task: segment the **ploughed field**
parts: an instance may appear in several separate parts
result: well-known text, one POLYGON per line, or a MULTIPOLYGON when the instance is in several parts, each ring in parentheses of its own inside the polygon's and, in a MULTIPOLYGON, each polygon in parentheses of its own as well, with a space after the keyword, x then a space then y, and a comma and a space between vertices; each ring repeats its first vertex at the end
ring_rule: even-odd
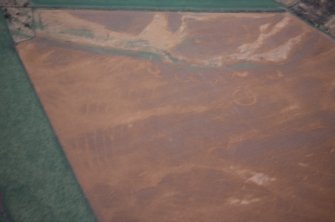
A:
POLYGON ((288 13, 217 13, 69 10, 48 10, 36 9, 34 13, 36 32, 35 38, 18 44, 17 49, 62 146, 81 185, 98 218, 102 221, 171 222, 222 221, 332 221, 334 217, 335 185, 334 171, 335 139, 335 45, 333 41, 288 13))

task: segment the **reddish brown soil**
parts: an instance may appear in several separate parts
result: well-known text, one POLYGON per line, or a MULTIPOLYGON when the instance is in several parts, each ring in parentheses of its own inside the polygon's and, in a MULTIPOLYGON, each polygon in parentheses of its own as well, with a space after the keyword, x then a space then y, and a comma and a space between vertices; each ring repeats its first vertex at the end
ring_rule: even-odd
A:
MULTIPOLYGON (((88 17, 67 11, 36 11, 44 26, 35 39, 19 44, 18 50, 53 126, 80 183, 100 221, 131 222, 150 222, 295 221, 332 221, 335 216, 334 168, 335 164, 335 44, 326 37, 288 14, 224 14, 180 13, 176 19, 171 19, 172 13, 149 13, 152 19, 142 31, 133 32, 126 21, 122 32, 113 27, 114 22, 110 23, 109 30, 91 23, 101 23, 93 16, 101 12, 90 11, 88 17), (66 31, 79 26, 87 31, 81 34, 66 31)), ((141 13, 137 12, 138 21, 142 24, 141 13)), ((108 12, 111 18, 116 13, 122 12, 108 12)))

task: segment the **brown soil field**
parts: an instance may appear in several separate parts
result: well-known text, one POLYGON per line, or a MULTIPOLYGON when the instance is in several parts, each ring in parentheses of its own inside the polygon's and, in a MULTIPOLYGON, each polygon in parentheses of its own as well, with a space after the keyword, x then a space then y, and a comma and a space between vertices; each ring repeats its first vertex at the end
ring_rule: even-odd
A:
POLYGON ((288 13, 201 13, 108 11, 50 10, 34 10, 37 31, 34 39, 20 43, 17 48, 37 92, 76 175, 99 220, 118 222, 175 222, 302 221, 333 221, 335 216, 335 160, 335 44, 331 39, 315 30, 288 13))

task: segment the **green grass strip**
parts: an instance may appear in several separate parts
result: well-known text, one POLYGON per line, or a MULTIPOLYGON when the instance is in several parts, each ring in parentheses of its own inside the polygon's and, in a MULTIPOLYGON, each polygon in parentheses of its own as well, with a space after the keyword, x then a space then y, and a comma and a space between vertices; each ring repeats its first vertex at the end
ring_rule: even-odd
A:
POLYGON ((281 10, 281 6, 273 0, 32 0, 33 6, 36 7, 49 7, 72 8, 97 8, 110 9, 149 10, 170 10, 177 11, 181 10, 192 11, 274 11, 281 10))
POLYGON ((0 137, 0 191, 3 195, 6 208, 12 221, 23 222, 91 222, 96 220, 76 180, 43 110, 28 78, 17 54, 6 25, 4 18, 0 14, 0 137))

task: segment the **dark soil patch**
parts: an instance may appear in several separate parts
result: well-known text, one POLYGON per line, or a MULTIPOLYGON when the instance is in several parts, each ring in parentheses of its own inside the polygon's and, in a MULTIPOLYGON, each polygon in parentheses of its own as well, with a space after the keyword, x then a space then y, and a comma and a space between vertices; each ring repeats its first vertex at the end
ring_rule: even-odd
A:
POLYGON ((297 15, 303 19, 309 22, 313 25, 319 28, 324 31, 329 32, 329 22, 335 14, 335 1, 333 0, 298 0, 292 5, 288 7, 297 15))

